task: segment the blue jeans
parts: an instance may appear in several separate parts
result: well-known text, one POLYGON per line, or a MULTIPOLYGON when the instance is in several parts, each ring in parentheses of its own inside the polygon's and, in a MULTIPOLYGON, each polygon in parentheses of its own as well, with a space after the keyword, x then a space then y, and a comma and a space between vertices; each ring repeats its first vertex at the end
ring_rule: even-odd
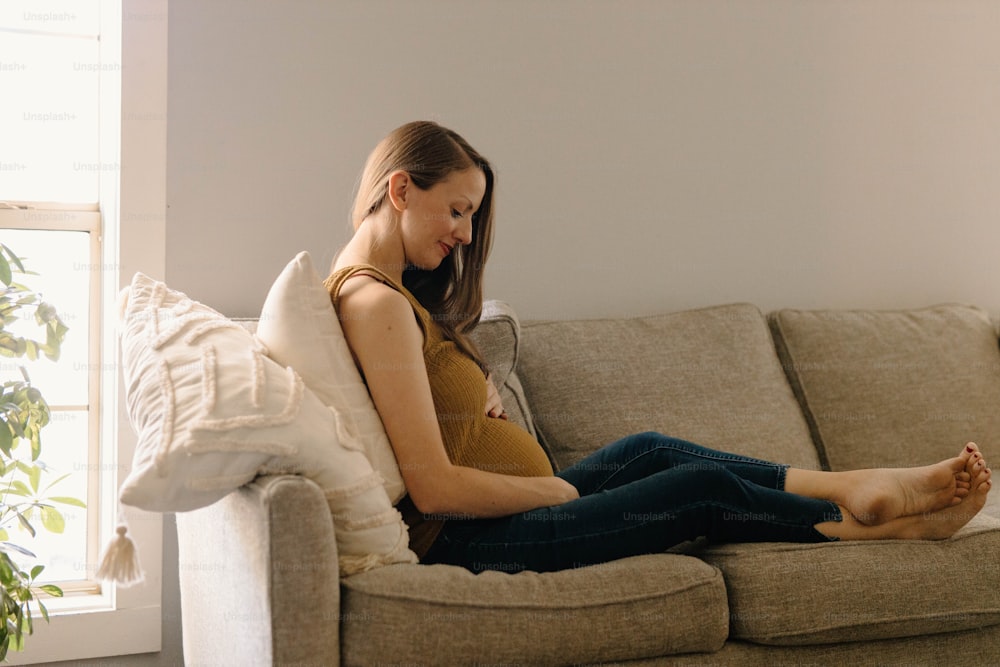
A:
POLYGON ((578 489, 581 498, 559 505, 494 519, 448 520, 422 562, 459 565, 474 571, 552 571, 599 563, 630 556, 661 552, 680 543, 704 536, 712 542, 823 542, 831 540, 813 527, 818 523, 843 519, 836 503, 804 497, 783 491, 788 466, 718 451, 649 431, 630 436, 609 445, 557 474, 578 489))

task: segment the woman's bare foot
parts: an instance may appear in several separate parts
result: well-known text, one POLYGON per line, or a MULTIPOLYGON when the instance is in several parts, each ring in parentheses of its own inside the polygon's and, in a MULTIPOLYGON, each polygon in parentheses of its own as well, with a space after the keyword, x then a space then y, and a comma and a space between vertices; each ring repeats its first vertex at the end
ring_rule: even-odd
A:
MULTIPOLYGON (((957 503, 939 510, 915 515, 905 515, 877 525, 866 525, 857 520, 850 513, 845 513, 842 522, 826 522, 816 525, 816 529, 829 537, 851 540, 882 539, 909 539, 940 540, 949 538, 970 521, 985 505, 988 494, 992 487, 991 472, 980 457, 979 461, 969 465, 978 471, 971 481, 969 493, 957 503)), ((846 508, 842 508, 842 512, 847 512, 846 508)))
POLYGON ((982 458, 975 443, 968 443, 959 455, 933 465, 909 468, 893 468, 858 471, 854 487, 844 500, 844 504, 860 522, 870 525, 876 525, 901 517, 938 511, 958 504, 969 492, 965 475, 971 476, 970 464, 982 458))
POLYGON ((811 497, 831 500, 846 509, 859 523, 874 526, 902 517, 934 512, 956 505, 970 495, 975 464, 983 457, 974 443, 968 443, 958 456, 927 466, 908 468, 884 468, 830 473, 789 469, 784 490, 811 497))

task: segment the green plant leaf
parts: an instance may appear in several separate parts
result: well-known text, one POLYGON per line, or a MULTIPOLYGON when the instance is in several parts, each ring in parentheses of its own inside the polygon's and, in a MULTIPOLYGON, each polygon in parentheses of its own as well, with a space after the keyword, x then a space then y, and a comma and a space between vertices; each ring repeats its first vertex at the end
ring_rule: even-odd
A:
POLYGON ((10 265, 6 258, 5 259, 1 253, 0 256, 0 282, 2 282, 6 285, 10 285, 12 278, 12 273, 10 265))
POLYGON ((32 568, 30 575, 30 580, 35 580, 43 570, 44 572, 45 566, 40 564, 32 568))
POLYGON ((0 244, 0 248, 8 255, 10 259, 17 267, 20 272, 24 273, 25 270, 20 258, 7 246, 4 244, 0 244))
POLYGON ((42 524, 49 532, 59 534, 63 533, 65 528, 65 520, 62 514, 57 510, 50 506, 43 505, 39 507, 40 511, 42 524))
MULTIPOLYGON (((9 619, 7 622, 7 626, 12 635, 12 643, 15 651, 23 651, 23 637, 21 619, 20 613, 16 613, 17 622, 16 624, 9 619)), ((15 611, 20 612, 19 606, 15 611)))
POLYGON ((13 442, 12 434, 7 424, 5 419, 3 423, 0 427, 0 448, 7 457, 11 457, 11 449, 13 442))
MULTIPOLYGON (((32 558, 36 557, 34 553, 19 545, 6 541, 4 542, 0 542, 0 553, 9 560, 6 553, 14 552, 27 557, 32 558)), ((0 573, 2 573, 2 565, 0 565, 0 573)))
POLYGON ((26 485, 21 480, 13 480, 9 485, 6 491, 15 495, 27 497, 33 495, 26 485))
POLYGON ((39 589, 45 592, 53 597, 63 597, 63 591, 56 585, 47 584, 45 585, 39 586, 39 589))
POLYGON ((56 309, 50 304, 46 302, 40 301, 37 306, 35 313, 36 320, 38 324, 45 324, 57 318, 56 309))
MULTIPOLYGON (((48 484, 42 494, 47 494, 48 490, 54 486, 70 476, 70 473, 65 473, 57 478, 53 481, 48 484)), ((39 462, 39 465, 44 468, 45 467, 43 463, 39 462)))
POLYGON ((86 508, 87 507, 86 503, 78 499, 70 497, 54 496, 47 498, 48 501, 74 506, 82 508, 86 508))
POLYGON ((47 608, 46 607, 41 600, 38 600, 38 606, 43 618, 47 623, 50 622, 47 608))
POLYGON ((36 532, 34 528, 31 524, 20 511, 16 510, 15 509, 15 513, 22 527, 29 532, 32 537, 36 536, 36 532))
POLYGON ((41 467, 36 465, 30 466, 22 461, 17 461, 17 466, 18 470, 27 476, 33 492, 37 495, 42 471, 41 467))
POLYGON ((2 592, 4 601, 9 600, 9 590, 13 583, 13 575, 14 571, 13 562, 4 547, 11 546, 17 546, 7 543, 2 543, 0 546, 0 581, 4 584, 0 589, 2 592))
MULTIPOLYGON (((8 427, 14 431, 14 435, 18 438, 24 438, 25 436, 24 431, 22 425, 16 414, 14 419, 8 419, 8 427)), ((12 448, 15 448, 17 443, 16 442, 12 444, 12 448)))
POLYGON ((40 455, 41 451, 41 442, 40 433, 37 426, 32 429, 30 435, 31 450, 32 450, 31 460, 36 461, 40 455))

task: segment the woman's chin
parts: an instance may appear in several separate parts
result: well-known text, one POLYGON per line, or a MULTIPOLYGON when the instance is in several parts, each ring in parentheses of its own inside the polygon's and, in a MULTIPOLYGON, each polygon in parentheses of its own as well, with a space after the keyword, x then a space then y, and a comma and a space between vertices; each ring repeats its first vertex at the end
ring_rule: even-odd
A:
POLYGON ((409 268, 414 269, 428 271, 433 271, 440 267, 444 259, 437 259, 435 260, 429 260, 413 261, 409 263, 409 268))

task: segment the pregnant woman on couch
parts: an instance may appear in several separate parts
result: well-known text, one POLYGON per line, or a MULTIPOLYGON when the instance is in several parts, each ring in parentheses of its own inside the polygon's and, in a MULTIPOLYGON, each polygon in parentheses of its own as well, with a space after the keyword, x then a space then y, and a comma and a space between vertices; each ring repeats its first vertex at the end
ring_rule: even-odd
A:
POLYGON ((507 419, 499 396, 478 353, 465 335, 481 314, 483 268, 491 246, 495 176, 489 163, 457 134, 432 122, 412 122, 394 130, 374 149, 365 166, 353 210, 354 236, 338 255, 326 283, 350 347, 387 432, 408 493, 398 506, 409 528, 411 547, 425 563, 458 564, 474 571, 552 571, 664 550, 700 536, 715 542, 814 542, 894 538, 946 539, 982 509, 991 486, 991 472, 977 446, 970 442, 953 457, 925 467, 829 472, 806 470, 713 450, 657 433, 633 434, 609 445, 555 475, 539 442, 507 419))

